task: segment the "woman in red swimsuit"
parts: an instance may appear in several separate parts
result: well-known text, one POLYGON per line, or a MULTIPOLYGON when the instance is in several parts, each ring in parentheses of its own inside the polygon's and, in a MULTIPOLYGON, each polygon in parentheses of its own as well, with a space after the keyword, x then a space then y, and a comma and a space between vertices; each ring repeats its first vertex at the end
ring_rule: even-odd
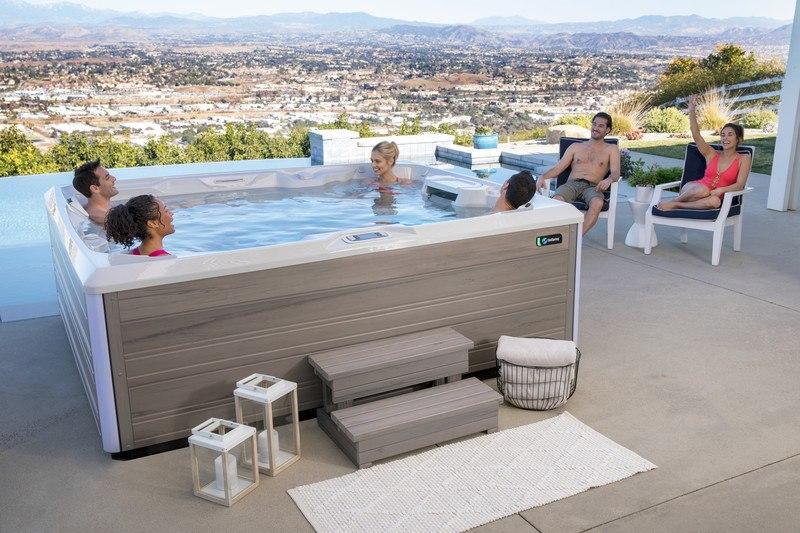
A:
POLYGON ((140 241, 140 245, 131 251, 132 255, 143 255, 154 257, 170 254, 163 249, 163 238, 175 232, 172 214, 166 207, 162 201, 152 195, 142 195, 131 198, 124 204, 113 207, 106 216, 104 226, 108 239, 121 244, 128 248, 132 246, 135 239, 140 241))
POLYGON ((725 192, 742 190, 745 186, 751 167, 750 155, 737 153, 737 149, 743 138, 743 129, 740 125, 731 123, 725 124, 720 132, 723 151, 717 151, 702 138, 696 116, 696 96, 692 96, 689 105, 689 116, 692 135, 699 150, 706 159, 706 170, 702 179, 689 182, 682 187, 679 196, 672 200, 660 202, 657 206, 660 210, 681 209, 715 209, 720 207, 725 192))

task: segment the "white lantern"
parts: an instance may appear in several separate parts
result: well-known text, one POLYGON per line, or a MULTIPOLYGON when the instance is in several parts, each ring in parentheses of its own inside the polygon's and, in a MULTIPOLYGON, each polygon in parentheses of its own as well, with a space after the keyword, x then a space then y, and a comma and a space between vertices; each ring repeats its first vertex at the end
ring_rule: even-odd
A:
POLYGON ((222 505, 231 506, 258 486, 259 482, 259 470, 252 467, 252 458, 257 455, 256 432, 255 428, 241 424, 217 418, 212 418, 192 429, 192 434, 189 439, 193 478, 193 490, 195 495, 222 505))
POLYGON ((262 374, 254 374, 236 382, 237 387, 234 391, 236 415, 238 423, 244 423, 246 410, 247 423, 260 427, 257 440, 258 444, 257 460, 260 471, 270 476, 274 476, 300 458, 299 421, 297 383, 262 374), (273 417, 273 404, 281 398, 291 399, 292 423, 283 427, 288 429, 283 438, 274 426, 273 417), (293 442, 291 446, 286 446, 286 433, 290 434, 293 442), (249 404, 256 404, 256 409, 248 408, 249 404))

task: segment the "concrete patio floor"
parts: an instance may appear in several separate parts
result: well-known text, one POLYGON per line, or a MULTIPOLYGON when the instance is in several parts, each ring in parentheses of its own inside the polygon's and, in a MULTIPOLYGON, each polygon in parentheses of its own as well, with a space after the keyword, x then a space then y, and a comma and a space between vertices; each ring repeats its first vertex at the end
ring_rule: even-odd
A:
MULTIPOLYGON (((800 214, 768 211, 765 207, 768 176, 753 175, 749 184, 757 188, 746 200, 742 252, 733 253, 730 229, 726 235, 720 267, 710 266, 711 233, 691 231, 688 244, 680 244, 677 229, 658 228, 659 244, 648 257, 622 243, 632 219, 627 205, 619 205, 615 250, 605 249, 605 221, 601 221, 584 242, 579 346, 583 352, 578 389, 565 408, 586 424, 658 465, 658 469, 478 527, 483 532, 540 531, 797 531, 800 524, 800 340, 800 214)), ((124 462, 113 460, 104 453, 58 316, 0 324, 0 359, 5 376, 0 385, 0 531, 287 531, 312 530, 285 490, 354 471, 353 466, 311 419, 302 423, 303 460, 275 478, 262 478, 261 487, 229 510, 193 497, 187 448, 124 462)), ((523 411, 504 405, 500 413, 501 429, 538 421, 559 413, 523 411)))

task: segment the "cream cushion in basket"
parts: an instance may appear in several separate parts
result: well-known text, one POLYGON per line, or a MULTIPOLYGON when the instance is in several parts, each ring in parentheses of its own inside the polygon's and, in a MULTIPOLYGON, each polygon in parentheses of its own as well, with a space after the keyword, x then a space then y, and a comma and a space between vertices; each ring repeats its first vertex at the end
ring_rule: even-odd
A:
POLYGON ((576 360, 576 346, 573 341, 533 338, 522 338, 506 336, 501 336, 498 341, 496 354, 497 359, 521 366, 534 367, 556 367, 574 364, 576 360))

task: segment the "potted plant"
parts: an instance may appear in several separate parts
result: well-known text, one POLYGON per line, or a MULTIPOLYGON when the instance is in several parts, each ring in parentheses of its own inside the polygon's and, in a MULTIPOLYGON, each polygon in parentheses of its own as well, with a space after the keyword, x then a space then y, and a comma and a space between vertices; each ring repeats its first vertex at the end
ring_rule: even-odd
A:
POLYGON ((493 132, 492 128, 486 126, 483 126, 476 128, 475 133, 473 136, 473 146, 477 149, 488 149, 497 148, 498 142, 498 137, 497 133, 493 132))
POLYGON ((636 187, 636 193, 635 200, 638 202, 650 203, 654 192, 654 187, 661 184, 681 180, 682 176, 682 169, 679 167, 659 167, 652 165, 645 170, 641 166, 633 169, 628 179, 628 185, 636 187))

